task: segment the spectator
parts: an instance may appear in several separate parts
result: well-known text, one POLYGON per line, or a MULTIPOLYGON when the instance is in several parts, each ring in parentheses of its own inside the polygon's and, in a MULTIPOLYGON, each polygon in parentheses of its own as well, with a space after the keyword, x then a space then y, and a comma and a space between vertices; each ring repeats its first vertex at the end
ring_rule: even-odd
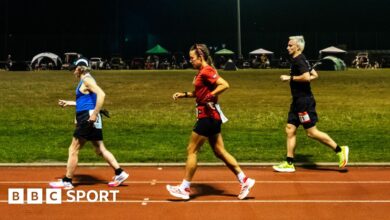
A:
POLYGON ((12 68, 13 63, 12 59, 11 54, 8 54, 6 62, 6 69, 9 70, 12 68))
POLYGON ((260 58, 260 67, 264 69, 269 67, 269 61, 268 57, 264 54, 262 54, 260 58))

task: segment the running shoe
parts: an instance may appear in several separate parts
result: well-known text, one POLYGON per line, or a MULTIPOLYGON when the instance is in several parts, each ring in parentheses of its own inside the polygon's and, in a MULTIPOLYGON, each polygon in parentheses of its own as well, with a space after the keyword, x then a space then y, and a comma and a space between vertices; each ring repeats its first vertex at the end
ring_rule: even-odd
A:
POLYGON ((347 146, 341 146, 341 151, 337 153, 337 154, 339 158, 339 168, 343 168, 347 165, 348 161, 349 151, 349 147, 347 146))
POLYGON ((179 185, 177 186, 166 185, 166 188, 168 191, 172 196, 180 198, 186 200, 190 199, 190 189, 188 188, 182 189, 179 185))
POLYGON ((245 182, 241 184, 241 190, 238 196, 239 199, 242 200, 246 198, 249 193, 251 188, 253 188, 254 184, 255 184, 255 180, 250 178, 246 178, 245 182))
POLYGON ((273 169, 278 172, 295 172, 295 167, 293 163, 290 164, 286 161, 281 162, 280 164, 276 165, 273 166, 273 169))
POLYGON ((74 187, 71 182, 67 182, 62 180, 62 179, 57 180, 59 181, 54 182, 50 182, 49 184, 51 188, 56 188, 68 190, 73 189, 74 187))
POLYGON ((118 175, 114 176, 112 181, 107 184, 111 187, 116 187, 122 184, 129 176, 129 174, 124 171, 123 171, 118 175))

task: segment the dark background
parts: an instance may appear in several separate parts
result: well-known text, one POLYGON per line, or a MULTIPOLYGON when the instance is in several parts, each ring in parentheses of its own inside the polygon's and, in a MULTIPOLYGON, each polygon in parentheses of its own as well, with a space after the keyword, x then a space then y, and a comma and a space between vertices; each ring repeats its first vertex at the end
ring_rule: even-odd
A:
MULTIPOLYGON (((43 1, 1 0, 0 32, 0 60, 5 60, 8 53, 12 55, 14 59, 29 60, 37 53, 48 51, 61 55, 65 52, 78 52, 87 57, 100 56, 107 58, 117 53, 125 57, 144 56, 145 51, 158 43, 172 52, 180 51, 186 53, 193 42, 204 43, 221 50, 223 43, 227 48, 237 52, 237 17, 236 0, 143 0, 135 1, 131 0, 63 1, 43 1)), ((389 24, 390 2, 383 0, 362 1, 322 0, 301 0, 297 1, 285 0, 241 0, 242 50, 244 57, 253 50, 261 47, 275 52, 276 57, 284 53, 288 36, 292 35, 303 34, 307 42, 305 53, 310 59, 317 58, 319 50, 332 45, 348 50, 390 49, 390 32, 389 24)))

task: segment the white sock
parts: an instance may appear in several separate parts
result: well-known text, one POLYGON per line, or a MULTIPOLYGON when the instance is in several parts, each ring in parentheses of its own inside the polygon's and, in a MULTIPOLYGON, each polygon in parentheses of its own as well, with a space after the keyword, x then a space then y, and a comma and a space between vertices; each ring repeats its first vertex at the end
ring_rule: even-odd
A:
POLYGON ((237 174, 237 177, 240 183, 244 183, 244 178, 245 180, 246 176, 244 173, 245 172, 241 172, 237 174))
POLYGON ((188 180, 183 179, 182 184, 181 182, 180 188, 184 189, 189 188, 190 188, 191 182, 187 181, 188 180))

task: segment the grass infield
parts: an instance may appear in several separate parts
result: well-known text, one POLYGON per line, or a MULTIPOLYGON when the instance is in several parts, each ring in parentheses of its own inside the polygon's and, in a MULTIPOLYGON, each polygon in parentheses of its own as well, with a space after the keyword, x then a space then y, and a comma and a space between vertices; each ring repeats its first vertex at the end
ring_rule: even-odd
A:
MULTIPOLYGON (((184 162, 186 155, 186 146, 195 120, 194 99, 184 99, 174 102, 171 97, 175 91, 193 91, 192 81, 196 70, 154 71, 125 71, 96 71, 92 73, 106 93, 105 108, 109 109, 112 117, 104 120, 104 140, 107 147, 117 158, 119 162, 184 162)), ((77 81, 70 71, 11 72, 1 71, 0 79, 0 162, 65 162, 74 127, 74 109, 71 107, 63 109, 57 106, 57 99, 74 100, 77 81)), ((390 70, 351 70, 341 72, 319 72, 320 78, 312 83, 312 89, 316 99, 319 118, 318 128, 327 133, 340 145, 350 145, 350 162, 390 162, 390 82, 390 70)), ((271 162, 283 160, 285 155, 285 138, 284 129, 291 99, 288 83, 282 83, 279 79, 280 74, 288 74, 289 70, 276 70, 243 70, 231 72, 220 71, 220 75, 230 83, 231 88, 220 96, 220 103, 229 122, 223 125, 222 131, 226 148, 241 162, 271 162)), ((303 129, 299 128, 296 156, 297 162, 337 162, 336 155, 328 148, 306 137, 303 129)), ((103 160, 95 155, 89 143, 80 151, 80 162, 99 162, 103 160)), ((200 162, 213 162, 217 161, 207 143, 202 149, 198 157, 200 162)))

